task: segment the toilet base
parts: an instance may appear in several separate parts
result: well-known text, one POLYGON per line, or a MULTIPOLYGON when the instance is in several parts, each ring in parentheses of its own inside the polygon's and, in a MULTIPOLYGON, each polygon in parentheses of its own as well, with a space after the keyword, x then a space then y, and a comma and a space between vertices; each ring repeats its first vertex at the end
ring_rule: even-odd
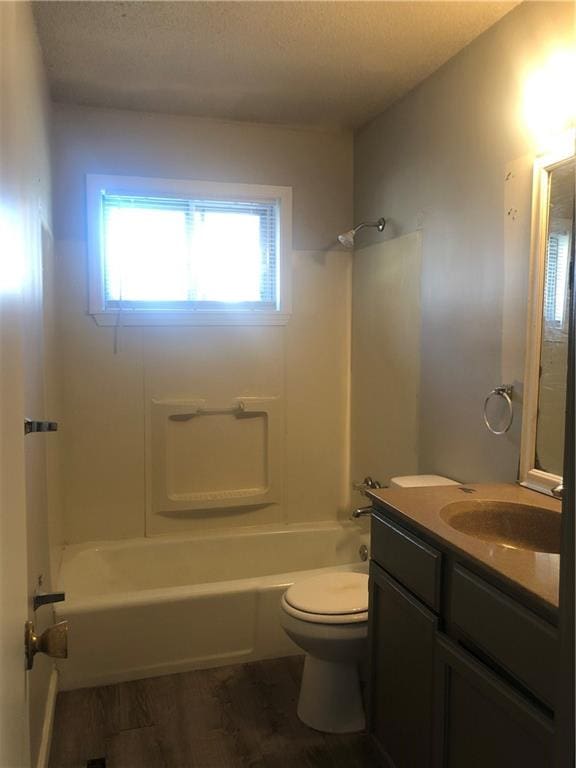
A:
POLYGON ((345 733, 359 731, 365 729, 365 719, 357 663, 327 661, 306 655, 297 711, 298 716, 302 722, 316 730, 329 733, 345 733))

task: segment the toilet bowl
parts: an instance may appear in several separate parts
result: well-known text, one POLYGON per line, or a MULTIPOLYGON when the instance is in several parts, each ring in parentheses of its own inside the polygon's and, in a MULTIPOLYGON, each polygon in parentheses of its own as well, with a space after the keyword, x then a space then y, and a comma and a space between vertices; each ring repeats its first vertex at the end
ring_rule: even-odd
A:
POLYGON ((368 578, 367 574, 334 572, 305 579, 292 585, 282 597, 282 625, 287 634, 306 654, 297 712, 303 722, 316 730, 333 733, 343 733, 361 730, 366 726, 360 685, 359 664, 366 656, 368 616, 368 578))

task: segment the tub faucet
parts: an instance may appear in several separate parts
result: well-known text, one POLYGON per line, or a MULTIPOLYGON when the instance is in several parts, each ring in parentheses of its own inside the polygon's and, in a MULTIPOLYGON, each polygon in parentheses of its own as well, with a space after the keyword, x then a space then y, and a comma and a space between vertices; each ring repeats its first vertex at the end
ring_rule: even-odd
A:
POLYGON ((357 482, 353 483, 353 489, 359 491, 364 494, 366 494, 366 491, 372 489, 378 489, 383 487, 380 481, 372 479, 372 477, 368 476, 364 478, 363 482, 357 482))
POLYGON ((373 512, 373 508, 371 504, 370 506, 361 507, 354 510, 351 515, 352 519, 357 519, 363 516, 369 515, 373 512))

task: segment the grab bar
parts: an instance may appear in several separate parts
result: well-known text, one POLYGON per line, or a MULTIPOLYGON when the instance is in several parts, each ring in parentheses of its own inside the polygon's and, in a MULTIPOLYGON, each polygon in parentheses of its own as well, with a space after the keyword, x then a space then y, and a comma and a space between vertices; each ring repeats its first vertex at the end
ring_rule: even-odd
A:
POLYGON ((168 418, 173 421, 180 422, 188 421, 197 416, 206 415, 234 415, 238 417, 246 414, 246 407, 244 402, 240 401, 237 405, 231 408, 211 409, 199 407, 194 411, 180 414, 170 414, 168 418))

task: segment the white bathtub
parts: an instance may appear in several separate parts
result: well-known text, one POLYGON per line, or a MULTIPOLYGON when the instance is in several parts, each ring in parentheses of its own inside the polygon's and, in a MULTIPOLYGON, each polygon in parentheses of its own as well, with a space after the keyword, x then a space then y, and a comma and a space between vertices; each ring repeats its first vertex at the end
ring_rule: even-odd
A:
POLYGON ((279 624, 280 596, 291 583, 315 572, 332 569, 367 570, 359 555, 360 545, 368 543, 368 533, 356 523, 330 523, 261 529, 221 535, 139 539, 64 547, 58 587, 66 592, 66 601, 55 606, 57 618, 70 621, 69 658, 59 664, 62 689, 117 682, 199 668, 297 653, 297 649, 285 635, 279 624))

